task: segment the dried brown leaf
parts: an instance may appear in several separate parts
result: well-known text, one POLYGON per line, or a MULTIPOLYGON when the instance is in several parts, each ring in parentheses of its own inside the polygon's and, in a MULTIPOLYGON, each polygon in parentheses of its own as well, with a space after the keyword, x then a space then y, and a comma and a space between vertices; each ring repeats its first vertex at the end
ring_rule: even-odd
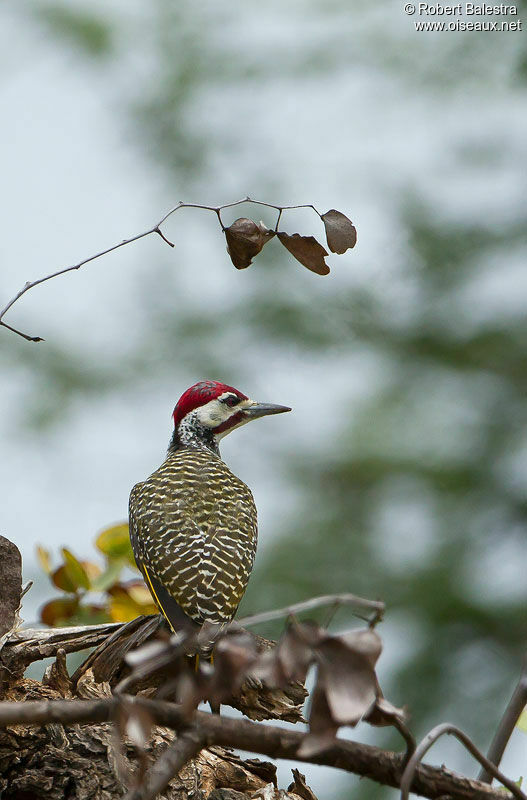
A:
POLYGON ((341 643, 352 652, 361 655, 373 669, 382 651, 382 642, 379 635, 372 629, 358 630, 345 633, 335 637, 341 643))
POLYGON ((206 697, 214 705, 220 704, 225 700, 237 694, 248 672, 257 659, 257 651, 254 639, 249 633, 240 631, 223 636, 214 648, 214 667, 206 684, 206 697))
POLYGON ((375 673, 373 669, 363 656, 346 648, 338 641, 324 643, 319 650, 319 667, 317 684, 325 693, 332 719, 339 725, 356 725, 364 714, 368 712, 376 698, 376 688, 375 673))
POLYGON ((351 220, 342 213, 334 209, 331 209, 320 217, 324 223, 328 246, 331 251, 338 254, 343 254, 346 250, 355 246, 357 239, 357 231, 351 220))
POLYGON ((295 681, 304 682, 309 668, 314 659, 313 646, 318 640, 318 627, 307 623, 289 625, 276 646, 262 653, 250 671, 251 676, 271 686, 284 687, 295 681))
POLYGON ((258 224, 247 218, 238 218, 227 228, 224 231, 227 243, 227 250, 234 266, 238 269, 245 269, 252 263, 252 259, 260 252, 268 240, 274 236, 274 231, 268 230, 263 223, 258 224))
POLYGON ((327 275, 330 271, 324 259, 328 254, 324 247, 312 236, 302 236, 297 233, 290 235, 284 232, 278 232, 277 236, 286 249, 304 266, 310 270, 320 275, 327 275))
POLYGON ((317 682, 311 696, 311 703, 309 723, 309 733, 303 741, 298 750, 298 755, 304 758, 309 758, 316 753, 321 752, 329 747, 335 739, 339 725, 334 722, 327 700, 325 689, 317 682))
POLYGON ((320 635, 318 626, 308 623, 290 624, 276 646, 277 655, 280 665, 287 682, 297 681, 304 682, 306 678, 308 670, 314 659, 313 648, 318 643, 320 635))
POLYGON ((130 678, 137 680, 150 675, 171 665, 175 675, 179 671, 184 661, 185 645, 187 638, 186 633, 180 632, 173 635, 167 640, 159 639, 150 641, 131 652, 126 652, 125 661, 132 670, 130 678))
POLYGON ((381 693, 381 696, 377 697, 376 701, 368 713, 364 718, 365 721, 374 726, 390 726, 394 725, 394 721, 398 720, 405 723, 406 717, 405 709, 396 707, 384 698, 381 693))
POLYGON ((302 746, 302 755, 307 756, 326 748, 334 738, 339 727, 343 725, 355 726, 371 709, 380 693, 374 667, 382 649, 381 640, 373 630, 354 631, 338 636, 332 636, 319 629, 319 643, 314 647, 317 666, 317 677, 312 699, 309 722, 310 735, 302 746))

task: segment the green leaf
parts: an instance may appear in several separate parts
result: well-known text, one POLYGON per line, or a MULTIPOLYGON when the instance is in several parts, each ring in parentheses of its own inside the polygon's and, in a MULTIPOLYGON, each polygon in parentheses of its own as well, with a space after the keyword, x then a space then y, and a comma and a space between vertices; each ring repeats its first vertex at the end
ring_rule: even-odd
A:
POLYGON ((105 623, 112 621, 108 610, 105 606, 94 604, 85 605, 81 604, 78 607, 73 617, 69 620, 70 624, 89 625, 105 623))
POLYGON ((64 559, 64 564, 68 577, 73 584, 76 590, 80 588, 87 590, 90 588, 90 581, 87 573, 81 562, 66 548, 62 548, 61 552, 64 559))
MULTIPOLYGON (((158 613, 158 610, 152 600, 146 604, 137 602, 128 592, 128 587, 120 585, 113 588, 110 593, 109 612, 113 621, 118 622, 126 622, 131 621, 141 615, 158 613)), ((147 599, 142 596, 141 600, 147 599)))
POLYGON ((66 566, 63 564, 54 571, 51 575, 51 580, 56 587, 67 593, 76 593, 77 588, 70 576, 66 566))
POLYGON ((135 564, 130 541, 129 534, 128 524, 123 523, 104 529, 98 536, 96 540, 96 546, 109 560, 125 558, 132 564, 135 564))
POLYGON ((108 589, 119 581, 120 575, 124 565, 123 560, 117 560, 111 562, 106 570, 99 575, 96 579, 91 581, 91 587, 92 591, 103 592, 107 591, 108 589))

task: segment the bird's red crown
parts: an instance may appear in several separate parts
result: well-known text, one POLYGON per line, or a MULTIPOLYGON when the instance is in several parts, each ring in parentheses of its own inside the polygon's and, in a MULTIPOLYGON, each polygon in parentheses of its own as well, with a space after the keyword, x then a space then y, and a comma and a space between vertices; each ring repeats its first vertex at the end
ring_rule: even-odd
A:
POLYGON ((248 399, 246 395, 234 388, 221 382, 209 380, 205 380, 195 384, 185 391, 178 401, 173 413, 174 423, 176 428, 184 417, 190 412, 199 407, 219 397, 225 393, 232 393, 242 400, 248 399))

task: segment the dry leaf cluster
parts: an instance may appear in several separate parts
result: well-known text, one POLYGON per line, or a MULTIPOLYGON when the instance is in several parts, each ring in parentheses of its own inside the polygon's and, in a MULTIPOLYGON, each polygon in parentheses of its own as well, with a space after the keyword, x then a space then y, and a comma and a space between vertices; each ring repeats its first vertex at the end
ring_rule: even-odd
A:
MULTIPOLYGON (((297 233, 291 234, 278 230, 278 226, 274 230, 266 227, 263 222, 257 223, 248 218, 242 217, 236 220, 228 227, 224 229, 228 252, 236 269, 245 269, 252 263, 252 259, 260 253, 266 243, 275 236, 290 253, 306 268, 320 275, 326 275, 331 271, 325 261, 328 251, 312 236, 303 236, 297 233)), ((327 244, 331 252, 341 254, 354 247, 357 240, 356 228, 348 217, 334 208, 323 214, 319 215, 325 226, 327 244)))
MULTIPOLYGON (((361 719, 375 726, 404 724, 404 711, 392 705, 383 697, 374 669, 382 649, 381 638, 372 628, 351 631, 338 635, 332 634, 316 624, 293 619, 287 626, 276 646, 262 651, 253 635, 233 626, 224 631, 202 630, 201 637, 208 642, 215 637, 212 664, 201 657, 198 670, 194 669, 195 661, 186 654, 200 644, 192 641, 184 634, 172 635, 168 640, 152 642, 126 655, 125 660, 132 670, 118 687, 118 691, 126 690, 158 672, 170 673, 171 679, 160 688, 159 697, 175 699, 189 719, 200 702, 208 701, 215 710, 239 694, 243 686, 273 689, 284 689, 296 683, 304 684, 310 669, 314 667, 314 681, 308 718, 310 736, 305 738, 300 754, 307 757, 322 751, 333 744, 340 726, 355 726, 361 719)), ((143 716, 136 727, 143 727, 143 716)))

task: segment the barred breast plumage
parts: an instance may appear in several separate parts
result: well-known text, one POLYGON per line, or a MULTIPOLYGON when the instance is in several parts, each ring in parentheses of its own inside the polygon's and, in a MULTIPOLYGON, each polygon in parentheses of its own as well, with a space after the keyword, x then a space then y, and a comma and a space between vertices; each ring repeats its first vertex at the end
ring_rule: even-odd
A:
POLYGON ((134 486, 130 499, 130 529, 132 545, 137 562, 142 565, 148 584, 159 582, 191 620, 200 625, 206 620, 215 623, 227 623, 234 615, 246 588, 254 561, 257 541, 257 515, 252 493, 244 483, 231 472, 221 458, 205 448, 183 447, 168 454, 164 463, 145 481, 134 486))

